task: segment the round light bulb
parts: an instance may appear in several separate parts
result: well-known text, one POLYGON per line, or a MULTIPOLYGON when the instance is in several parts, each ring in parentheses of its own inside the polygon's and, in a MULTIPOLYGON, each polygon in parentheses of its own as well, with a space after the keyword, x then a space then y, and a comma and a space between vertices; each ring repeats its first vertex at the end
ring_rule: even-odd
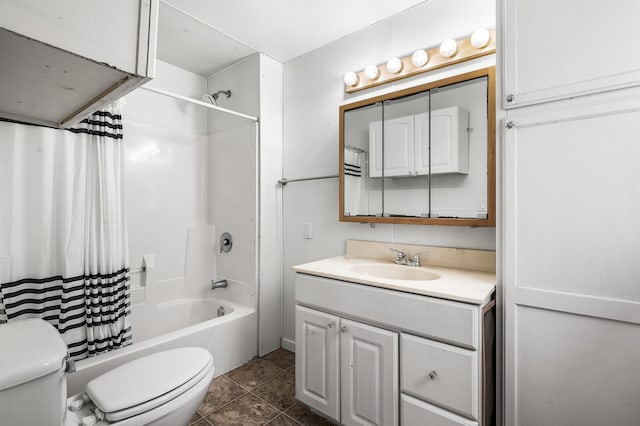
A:
POLYGON ((429 59, 427 52, 424 50, 420 49, 420 50, 415 51, 413 55, 412 56, 412 61, 413 65, 417 67, 421 67, 425 65, 428 61, 429 59))
POLYGON ((359 81, 359 79, 356 73, 351 71, 345 73, 343 79, 346 86, 351 87, 357 85, 359 81))
POLYGON ((390 73, 394 74, 398 73, 402 70, 403 66, 403 65, 402 61, 398 58, 397 57, 393 57, 388 60, 386 64, 386 68, 390 73))
POLYGON ((445 57, 449 58, 455 55, 457 51, 458 47, 456 41, 452 39, 446 39, 441 43, 440 48, 440 54, 445 57))
POLYGON ((365 68, 364 73, 367 79, 371 80, 375 80, 378 78, 379 74, 379 70, 377 66, 373 65, 367 65, 365 68))
POLYGON ((472 35, 470 39, 471 45, 475 48, 480 49, 486 46, 489 42, 490 38, 490 34, 488 30, 484 29, 477 29, 472 35))

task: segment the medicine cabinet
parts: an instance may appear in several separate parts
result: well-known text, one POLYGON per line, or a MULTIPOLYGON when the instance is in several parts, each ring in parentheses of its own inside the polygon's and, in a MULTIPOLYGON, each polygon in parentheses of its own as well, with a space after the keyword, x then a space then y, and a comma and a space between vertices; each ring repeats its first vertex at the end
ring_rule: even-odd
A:
POLYGON ((347 222, 398 223, 495 227, 495 67, 490 67, 345 105, 340 107, 340 220, 347 222))

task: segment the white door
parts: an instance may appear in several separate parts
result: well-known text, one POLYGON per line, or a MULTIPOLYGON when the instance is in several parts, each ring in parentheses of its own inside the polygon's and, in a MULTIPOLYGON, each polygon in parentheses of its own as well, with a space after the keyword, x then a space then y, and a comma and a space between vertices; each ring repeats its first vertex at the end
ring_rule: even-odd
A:
POLYGON ((369 128, 370 160, 370 177, 382 177, 384 168, 384 177, 405 176, 414 175, 414 118, 412 115, 384 121, 384 137, 381 120, 370 123, 369 128))
POLYGON ((366 325, 356 322, 342 319, 341 326, 341 380, 342 398, 341 421, 345 426, 358 425, 394 426, 398 424, 398 337, 397 333, 366 325))
POLYGON ((296 398, 314 409, 339 422, 339 355, 339 335, 340 317, 296 305, 296 398))
POLYGON ((640 290, 638 279, 640 275, 640 181, 638 177, 640 150, 640 90, 594 95, 565 102, 561 105, 541 105, 535 113, 509 110, 512 121, 505 131, 504 261, 505 303, 505 425, 525 425, 638 425, 640 416, 640 290), (619 100, 606 99, 618 95, 619 100))
POLYGON ((640 57, 637 53, 637 42, 640 38, 640 26, 637 21, 640 14, 640 1, 634 0, 590 1, 578 0, 506 0, 504 15, 505 40, 504 106, 508 108, 627 86, 639 85, 640 79, 640 57))

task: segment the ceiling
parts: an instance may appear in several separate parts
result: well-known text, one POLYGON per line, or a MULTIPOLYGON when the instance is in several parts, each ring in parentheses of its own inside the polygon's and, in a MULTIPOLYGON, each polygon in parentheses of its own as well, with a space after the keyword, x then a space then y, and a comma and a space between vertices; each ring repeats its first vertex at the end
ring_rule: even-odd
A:
POLYGON ((255 52, 260 51, 280 62, 286 62, 315 49, 425 1, 423 0, 323 0, 319 1, 301 0, 163 0, 160 9, 158 44, 158 58, 204 76, 209 76, 255 52))

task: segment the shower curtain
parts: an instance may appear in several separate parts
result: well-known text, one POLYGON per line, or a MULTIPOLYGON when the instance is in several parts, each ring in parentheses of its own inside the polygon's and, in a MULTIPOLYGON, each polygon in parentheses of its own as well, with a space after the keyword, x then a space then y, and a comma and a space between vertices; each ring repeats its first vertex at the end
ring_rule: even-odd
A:
POLYGON ((0 122, 0 249, 0 319, 9 321, 36 317, 45 319, 56 327, 67 344, 71 359, 79 359, 129 344, 131 340, 128 248, 124 198, 123 153, 123 139, 120 105, 117 103, 92 115, 73 128, 62 130, 4 122, 0 122))
POLYGON ((362 153, 355 152, 345 147, 344 152, 344 214, 348 216, 353 216, 360 215, 360 202, 363 182, 362 175, 362 153))

